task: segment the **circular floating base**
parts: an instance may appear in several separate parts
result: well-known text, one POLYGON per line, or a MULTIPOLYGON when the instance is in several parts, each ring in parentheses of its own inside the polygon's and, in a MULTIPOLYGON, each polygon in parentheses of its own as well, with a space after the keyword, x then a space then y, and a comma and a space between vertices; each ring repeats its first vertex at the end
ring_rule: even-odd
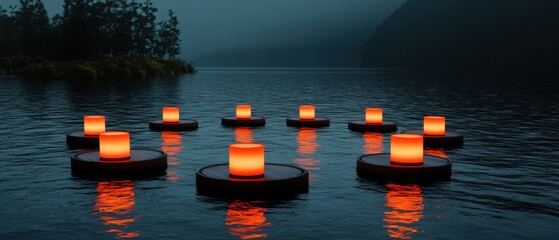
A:
POLYGON ((261 177, 250 178, 244 177, 235 177, 229 175, 229 164, 226 163, 207 166, 199 170, 196 175, 196 186, 199 193, 213 195, 288 195, 308 192, 309 180, 309 175, 307 170, 294 166, 281 164, 265 163, 265 175, 261 177))
POLYGON ((189 131, 194 130, 198 128, 198 122, 194 120, 181 120, 177 123, 165 123, 161 120, 157 120, 159 121, 153 121, 149 122, 149 128, 156 131, 189 131))
POLYGON ((99 136, 97 135, 89 135, 85 136, 83 131, 74 131, 66 134, 66 141, 69 146, 73 148, 98 148, 99 146, 99 136))
POLYGON ((366 124, 365 121, 350 121, 348 124, 348 129, 359 132, 392 132, 397 130, 397 124, 394 122, 388 121, 384 121, 380 124, 366 124))
POLYGON ((250 127, 265 126, 266 122, 265 118, 261 117, 252 117, 249 119, 238 119, 235 117, 225 117, 221 119, 221 124, 225 126, 236 127, 250 127))
POLYGON ((287 126, 296 127, 307 127, 311 128, 328 127, 330 124, 330 120, 327 118, 316 118, 313 120, 300 120, 299 118, 291 117, 292 118, 287 118, 286 121, 287 126))
POLYGON ((167 154, 161 151, 146 149, 131 149, 131 156, 127 159, 109 160, 101 159, 98 151, 78 153, 71 157, 71 164, 72 172, 78 175, 90 177, 126 178, 129 177, 142 177, 154 175, 162 173, 167 169, 167 154))
POLYGON ((388 180, 417 181, 427 181, 449 179, 451 175, 452 167, 451 160, 429 155, 424 155, 424 161, 422 165, 404 165, 394 164, 390 162, 390 153, 383 153, 381 154, 373 154, 361 156, 357 160, 357 172, 359 176, 370 178, 388 180))
POLYGON ((422 135, 424 138, 424 147, 455 147, 463 145, 464 139, 463 134, 453 131, 446 131, 444 136, 426 135, 424 134, 422 129, 412 129, 410 130, 403 131, 400 133, 413 134, 422 135))

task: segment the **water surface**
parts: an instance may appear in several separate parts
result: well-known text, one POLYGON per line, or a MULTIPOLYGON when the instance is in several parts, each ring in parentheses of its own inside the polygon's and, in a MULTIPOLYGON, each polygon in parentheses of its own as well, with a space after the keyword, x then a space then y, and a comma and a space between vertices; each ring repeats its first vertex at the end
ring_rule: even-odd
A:
POLYGON ((0 95, 2 119, 0 126, 0 239, 39 238, 44 239, 181 238, 204 239, 227 238, 250 239, 254 238, 405 239, 504 239, 551 238, 559 234, 559 153, 558 146, 559 100, 557 83, 534 76, 519 77, 512 74, 493 74, 435 73, 407 70, 361 69, 203 69, 199 73, 178 78, 108 83, 28 80, 11 77, 1 77, 0 95), (355 159, 362 154, 389 151, 389 134, 359 133, 347 131, 347 122, 364 118, 364 107, 384 107, 384 119, 398 122, 400 130, 421 127, 423 115, 447 115, 447 128, 465 133, 465 146, 453 150, 431 149, 429 153, 450 158, 454 163, 452 181, 425 185, 374 182, 357 178, 355 171, 355 159), (311 174, 310 192, 291 199, 271 200, 219 199, 198 195, 195 189, 195 171, 203 166, 227 161, 227 145, 235 141, 265 143, 267 162, 294 164, 308 169, 311 174), (165 176, 141 180, 95 181, 72 177, 69 157, 80 150, 67 149, 64 133, 81 128, 83 114, 105 114, 108 128, 131 131, 132 146, 160 149, 169 154, 169 167, 165 176), (197 131, 176 133, 149 131, 147 122, 160 118, 161 106, 176 105, 181 107, 181 117, 199 120, 201 126, 197 131), (260 128, 225 128, 220 125, 220 117, 233 116, 236 103, 252 103, 253 114, 267 117, 267 126, 260 128), (298 104, 316 104, 317 116, 330 117, 331 127, 319 129, 298 129, 285 126, 285 117, 298 115, 298 104))

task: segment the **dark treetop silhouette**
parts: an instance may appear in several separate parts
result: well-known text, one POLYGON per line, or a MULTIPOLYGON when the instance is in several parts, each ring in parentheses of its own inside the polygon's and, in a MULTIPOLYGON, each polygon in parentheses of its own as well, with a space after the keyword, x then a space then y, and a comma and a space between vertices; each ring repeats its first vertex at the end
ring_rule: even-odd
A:
POLYGON ((96 1, 92 0, 64 0, 63 14, 57 14, 50 20, 41 0, 20 0, 19 6, 11 6, 10 11, 0 8, 0 57, 0 74, 19 74, 29 77, 60 78, 72 78, 76 71, 81 75, 90 75, 90 78, 136 78, 170 76, 194 71, 193 66, 176 59, 180 52, 180 32, 177 19, 172 10, 168 12, 169 20, 156 22, 156 9, 150 0, 140 3, 135 1, 119 0, 96 1), (38 56, 63 61, 64 63, 46 61, 38 56), (28 57, 5 57, 23 55, 28 57), (120 64, 123 60, 128 63, 120 64), (166 56, 170 60, 163 60, 166 56), (114 57, 118 57, 118 62, 114 57))

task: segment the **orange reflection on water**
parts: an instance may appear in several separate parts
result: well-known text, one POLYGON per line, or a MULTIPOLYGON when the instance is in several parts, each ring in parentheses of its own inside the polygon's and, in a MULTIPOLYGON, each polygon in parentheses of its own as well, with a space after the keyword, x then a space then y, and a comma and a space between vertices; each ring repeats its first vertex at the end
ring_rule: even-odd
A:
MULTIPOLYGON (((319 170, 320 168, 318 165, 320 161, 316 159, 309 156, 316 153, 319 145, 316 140, 317 140, 317 134, 316 129, 304 128, 300 128, 302 129, 298 129, 298 134, 297 139, 298 145, 297 152, 302 156, 294 160, 294 162, 307 170, 319 170)), ((315 177, 313 173, 309 173, 310 181, 315 181, 315 177)))
MULTIPOLYGON (((161 132, 162 143, 161 148, 168 156, 168 166, 175 166, 179 165, 179 162, 177 156, 183 149, 182 142, 182 137, 179 132, 167 132, 163 131, 165 132, 161 132)), ((176 172, 178 171, 172 168, 167 171, 167 179, 170 181, 177 181, 180 179, 180 175, 176 172)))
POLYGON ((238 237, 241 239, 249 239, 264 238, 268 236, 262 228, 271 226, 271 223, 267 222, 265 214, 266 212, 266 208, 255 206, 249 202, 245 202, 237 200, 229 204, 227 213, 225 219, 225 225, 229 227, 229 231, 232 236, 238 237))
MULTIPOLYGON (((301 157, 296 159, 293 161, 307 170, 320 170, 320 167, 318 166, 319 160, 309 157, 301 157)), ((311 179, 312 177, 313 173, 312 175, 311 173, 311 179)))
POLYGON ((126 231, 131 224, 139 218, 131 215, 132 214, 135 203, 134 182, 130 180, 122 180, 118 181, 109 181, 99 182, 97 186, 97 194, 93 214, 97 216, 103 223, 103 225, 110 227, 106 232, 111 233, 115 233, 117 238, 132 238, 139 237, 140 235, 139 231, 126 231))
POLYGON ((389 208, 389 211, 384 212, 385 216, 384 221, 385 223, 384 228, 387 230, 388 234, 391 238, 402 239, 411 239, 412 235, 418 232, 418 227, 412 224, 419 222, 424 216, 423 212, 424 206, 421 187, 415 185, 386 184, 387 191, 386 196, 387 203, 384 205, 389 208))
POLYGON ((241 143, 251 143, 254 141, 253 138, 253 131, 251 128, 243 127, 239 127, 234 129, 234 131, 236 139, 236 142, 241 143))
POLYGON ((363 150, 364 154, 373 154, 382 153, 383 151, 383 135, 380 133, 369 132, 365 132, 363 135, 363 143, 364 141, 363 150))
POLYGON ((448 156, 442 148, 439 148, 435 149, 426 149, 424 150, 424 154, 429 155, 431 155, 443 158, 448 158, 448 156))
POLYGON ((299 129, 297 138, 298 144, 298 153, 306 155, 315 154, 317 149, 319 145, 316 141, 317 137, 316 129, 299 129))

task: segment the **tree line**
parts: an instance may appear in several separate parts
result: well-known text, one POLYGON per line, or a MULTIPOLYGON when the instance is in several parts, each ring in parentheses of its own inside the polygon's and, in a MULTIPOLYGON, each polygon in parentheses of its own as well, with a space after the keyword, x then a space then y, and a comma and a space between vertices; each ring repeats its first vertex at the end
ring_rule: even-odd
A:
POLYGON ((172 10, 168 10, 168 20, 158 21, 156 15, 158 11, 151 0, 140 2, 133 0, 108 0, 104 1, 88 0, 64 0, 62 13, 49 18, 42 0, 20 0, 18 6, 11 6, 6 9, 0 6, 0 56, 14 56, 18 55, 33 56, 39 56, 59 60, 69 60, 90 59, 101 56, 127 56, 153 58, 177 58, 180 53, 180 32, 177 18, 172 10))

